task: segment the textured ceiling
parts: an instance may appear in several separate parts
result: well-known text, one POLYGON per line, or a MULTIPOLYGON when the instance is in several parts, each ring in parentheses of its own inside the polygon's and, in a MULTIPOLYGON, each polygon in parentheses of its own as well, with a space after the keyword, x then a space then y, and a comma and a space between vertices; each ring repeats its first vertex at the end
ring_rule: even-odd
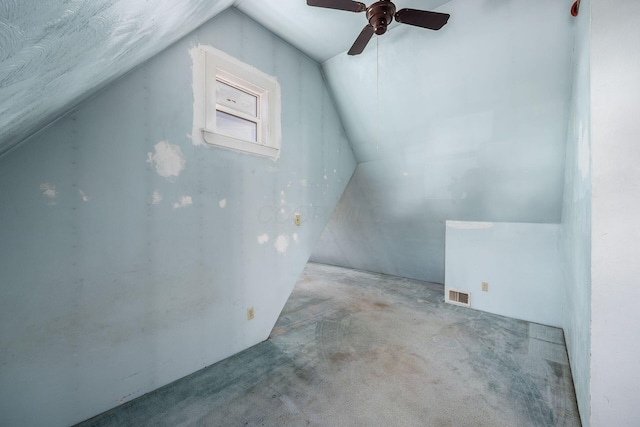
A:
MULTIPOLYGON (((232 0, 0 0, 0 156, 4 153, 119 76, 128 71, 233 4, 232 0)), ((302 0, 239 0, 234 3, 238 8, 318 61, 322 62, 348 49, 365 23, 365 15, 310 7, 302 0)), ((399 7, 435 8, 449 0, 404 0, 397 3, 399 7)))
POLYGON ((205 22, 230 5, 234 0, 0 0, 0 155, 86 97, 205 22))
POLYGON ((523 222, 556 222, 560 221, 568 102, 571 92, 572 27, 575 21, 568 13, 572 0, 398 0, 396 5, 452 13, 448 25, 436 32, 399 24, 382 37, 375 37, 361 56, 349 57, 345 53, 365 23, 364 15, 306 6, 305 0, 37 0, 0 0, 0 155, 96 91, 231 5, 237 8, 321 63, 357 159, 360 163, 350 192, 354 206, 377 213, 371 229, 343 221, 329 226, 351 242, 337 242, 355 253, 368 253, 369 260, 378 265, 394 251, 405 264, 396 263, 401 275, 441 281, 445 219, 523 222), (378 260, 372 257, 375 236, 381 256, 378 260), (438 264, 425 269, 425 257, 438 264), (348 230, 361 230, 349 238, 348 230), (386 236, 378 233, 386 226, 386 236), (419 276, 427 271, 434 276, 419 276))

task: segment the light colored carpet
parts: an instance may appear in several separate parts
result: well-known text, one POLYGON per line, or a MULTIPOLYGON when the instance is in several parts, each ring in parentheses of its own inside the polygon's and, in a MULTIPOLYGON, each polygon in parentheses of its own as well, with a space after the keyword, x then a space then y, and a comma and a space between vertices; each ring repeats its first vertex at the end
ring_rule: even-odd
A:
POLYGON ((580 426, 562 330, 444 304, 442 285, 316 264, 309 264, 286 305, 271 335, 270 339, 241 353, 86 422, 86 426, 394 426, 474 427, 580 426))

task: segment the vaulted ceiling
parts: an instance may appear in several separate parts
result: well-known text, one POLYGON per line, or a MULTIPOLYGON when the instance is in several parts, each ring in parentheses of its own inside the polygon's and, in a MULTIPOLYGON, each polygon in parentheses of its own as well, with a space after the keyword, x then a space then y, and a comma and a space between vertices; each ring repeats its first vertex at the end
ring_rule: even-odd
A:
POLYGON ((526 222, 559 222, 562 208, 564 159, 568 106, 572 88, 571 71, 574 19, 569 15, 570 0, 398 0, 395 5, 451 13, 449 23, 438 32, 395 23, 386 35, 374 37, 361 55, 353 57, 345 54, 365 24, 365 15, 306 6, 305 0, 39 0, 5 0, 0 3, 0 155, 106 85, 227 8, 234 6, 320 63, 360 167, 338 210, 350 207, 371 211, 375 220, 350 222, 346 216, 331 222, 318 249, 342 258, 327 261, 372 270, 396 258, 384 272, 442 282, 444 265, 444 223, 445 219, 526 222))
MULTIPOLYGON (((0 3, 0 155, 73 106, 228 7, 233 5, 322 64, 335 57, 325 68, 346 121, 358 120, 359 126, 347 124, 360 161, 370 160, 372 154, 362 152, 362 141, 371 139, 371 126, 362 126, 363 116, 371 116, 371 106, 379 100, 372 97, 376 89, 388 92, 378 93, 381 103, 387 103, 394 95, 388 91, 391 79, 399 79, 400 87, 392 91, 410 98, 393 105, 394 119, 409 115, 417 120, 415 100, 423 92, 409 89, 411 85, 423 86, 434 79, 424 74, 430 70, 440 73, 461 58, 471 75, 475 72, 472 62, 478 60, 480 66, 487 65, 478 53, 489 48, 494 52, 500 48, 512 49, 503 56, 504 63, 489 64, 502 74, 508 61, 524 62, 513 53, 526 57, 525 49, 534 48, 538 35, 544 39, 554 36, 559 16, 542 17, 556 1, 526 2, 519 0, 483 0, 469 4, 448 0, 397 0, 397 6, 450 12, 455 10, 449 24, 438 33, 396 24, 379 41, 386 51, 381 62, 373 54, 377 46, 375 37, 361 57, 347 58, 344 53, 351 45, 365 23, 365 15, 306 6, 305 0, 186 0, 179 2, 167 0, 6 0, 0 3), (450 45, 447 38, 464 31, 470 36, 464 44, 450 45), (429 58, 442 56, 444 48, 449 50, 448 61, 430 65, 429 58), (537 31, 533 28, 519 29, 522 22, 544 25, 537 31), (509 39, 492 39, 492 34, 512 34, 509 39), (514 46, 515 39, 522 39, 533 46, 514 46), (344 87, 352 87, 353 93, 341 97, 344 87), (455 54, 462 50, 470 54, 467 58, 455 54), (522 13, 534 15, 523 20, 522 13), (379 86, 372 86, 375 78, 379 86), (523 30, 534 30, 534 35, 523 30), (377 63, 384 69, 375 69, 377 63)), ((565 51, 565 43, 560 39, 559 47, 551 46, 550 55, 565 51)), ((403 132, 407 132, 416 123, 403 126, 403 132)), ((424 106, 433 109, 433 102, 424 106)))
MULTIPOLYGON (((353 13, 307 6, 305 0, 237 0, 234 5, 243 12, 257 21, 274 33, 283 38, 320 63, 348 50, 366 23, 365 13, 353 13)), ((393 2, 400 8, 411 8, 433 10, 452 0, 397 0, 393 2)), ((400 25, 394 21, 389 28, 390 32, 400 25)), ((371 4, 372 0, 366 3, 371 4)))
POLYGON ((450 22, 438 32, 403 25, 372 41, 361 55, 354 57, 341 53, 324 62, 323 69, 339 110, 359 166, 314 254, 315 261, 444 283, 445 220, 556 223, 561 222, 566 139, 568 125, 568 113, 572 87, 571 73, 574 20, 569 13, 570 1, 484 0, 473 1, 453 0, 436 9, 451 14, 450 22))
POLYGON ((0 4, 0 155, 39 129, 54 120, 71 107, 199 26, 232 4, 233 0, 1 0, 0 4))

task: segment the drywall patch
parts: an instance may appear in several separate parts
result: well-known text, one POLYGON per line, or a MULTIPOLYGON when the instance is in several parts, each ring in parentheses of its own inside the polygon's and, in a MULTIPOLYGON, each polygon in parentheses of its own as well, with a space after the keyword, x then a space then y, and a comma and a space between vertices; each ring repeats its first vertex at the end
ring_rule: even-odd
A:
POLYGON ((297 244, 299 242, 299 238, 298 233, 294 233, 292 236, 295 243, 297 244))
POLYGON ((446 221, 446 226, 457 229, 486 229, 493 228, 495 224, 488 222, 478 222, 456 221, 446 221))
POLYGON ((82 189, 79 189, 79 192, 84 202, 88 202, 90 199, 84 192, 82 189))
POLYGON ((257 240, 260 245, 263 245, 269 241, 269 237, 266 233, 259 236, 258 236, 257 240))
POLYGON ((179 176, 186 166, 186 160, 181 149, 178 145, 171 144, 166 141, 162 141, 154 145, 155 153, 148 152, 147 157, 147 163, 155 165, 156 171, 160 176, 167 178, 179 176))
POLYGON ((226 208, 227 204, 227 200, 225 199, 223 199, 219 201, 219 207, 222 209, 226 208))
POLYGON ((191 196, 182 196, 179 201, 173 204, 173 208, 176 209, 182 208, 193 205, 193 201, 191 196))
POLYGON ((288 247, 289 241, 288 237, 284 235, 279 235, 274 244, 274 246, 278 252, 283 254, 286 253, 288 247))
POLYGON ((302 179, 299 181, 300 183, 303 187, 307 187, 309 184, 307 179, 302 179))
POLYGON ((47 182, 41 184, 39 188, 42 192, 43 196, 45 196, 48 200, 47 204, 50 205, 55 205, 56 203, 55 199, 57 198, 58 194, 58 193, 54 184, 47 182))
POLYGON ((155 190, 152 196, 152 202, 154 205, 158 205, 163 199, 163 197, 161 193, 157 190, 155 190))

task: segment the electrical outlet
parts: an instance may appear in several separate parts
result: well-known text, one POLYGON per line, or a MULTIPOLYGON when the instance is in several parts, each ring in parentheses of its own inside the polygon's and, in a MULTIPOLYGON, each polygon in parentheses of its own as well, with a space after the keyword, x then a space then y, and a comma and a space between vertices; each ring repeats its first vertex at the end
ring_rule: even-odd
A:
POLYGON ((251 307, 247 309, 247 319, 250 320, 254 319, 254 307, 251 307))
POLYGON ((296 226, 300 226, 301 224, 301 214, 299 213, 295 213, 295 224, 296 226))
POLYGON ((488 292, 488 282, 482 282, 481 285, 482 291, 487 292, 488 292))

